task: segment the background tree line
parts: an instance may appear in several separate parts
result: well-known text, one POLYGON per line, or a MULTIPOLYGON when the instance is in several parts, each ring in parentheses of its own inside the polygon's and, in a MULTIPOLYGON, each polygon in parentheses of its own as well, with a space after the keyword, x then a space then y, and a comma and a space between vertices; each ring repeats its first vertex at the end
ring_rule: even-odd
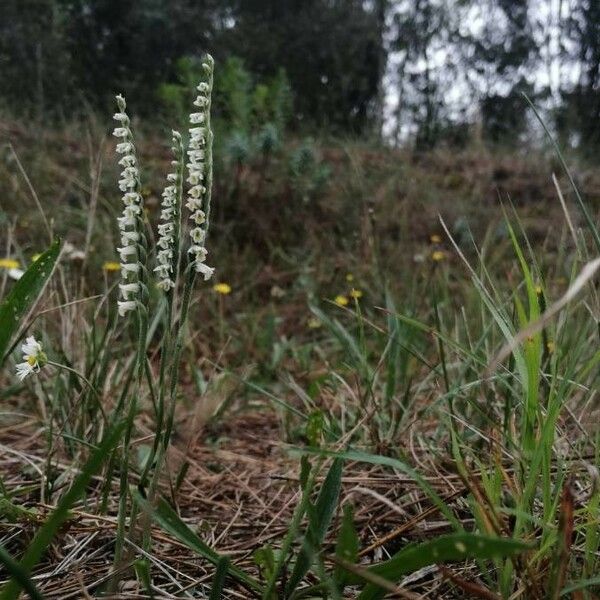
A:
POLYGON ((5 0, 0 3, 0 102, 4 111, 48 120, 67 119, 87 109, 110 111, 114 91, 125 92, 137 113, 154 114, 177 104, 177 88, 193 75, 193 66, 204 50, 210 50, 221 65, 236 59, 243 68, 228 82, 229 98, 235 100, 235 79, 243 87, 285 76, 293 103, 286 126, 304 131, 326 128, 332 132, 371 135, 383 130, 388 139, 401 143, 412 141, 419 148, 430 148, 441 141, 461 144, 475 127, 489 142, 512 143, 527 132, 529 121, 520 92, 527 92, 545 112, 551 124, 565 141, 593 151, 600 143, 600 4, 595 0, 5 0))

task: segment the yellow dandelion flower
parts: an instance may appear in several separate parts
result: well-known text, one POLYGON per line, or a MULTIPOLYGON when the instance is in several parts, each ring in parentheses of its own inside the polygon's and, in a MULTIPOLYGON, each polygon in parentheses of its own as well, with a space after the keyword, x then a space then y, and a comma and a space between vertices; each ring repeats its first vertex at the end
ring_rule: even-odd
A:
POLYGON ((31 259, 31 262, 35 262, 36 261, 41 257, 41 253, 37 253, 33 255, 31 259))
POLYGON ((218 283, 213 286, 213 290, 219 294, 223 295, 227 295, 231 293, 232 289, 230 285, 226 283, 218 283))
POLYGON ((437 244, 441 243, 442 239, 440 235, 436 234, 432 234, 430 237, 430 242, 433 244, 437 244))
POLYGON ((102 269, 105 271, 110 272, 119 271, 121 267, 120 263, 115 261, 108 261, 103 263, 102 269))
POLYGON ((437 250, 439 251, 434 251, 431 255, 432 260, 436 262, 440 262, 446 258, 446 256, 445 252, 441 251, 437 250))
POLYGON ((3 258, 1 259, 0 260, 0 268, 9 269, 16 269, 20 267, 20 264, 18 260, 7 258, 3 258))
POLYGON ((348 298, 346 296, 342 295, 337 295, 334 300, 335 304, 336 304, 341 307, 347 306, 349 302, 348 298))
POLYGON ((323 326, 320 320, 314 317, 308 319, 307 324, 308 328, 311 329, 317 329, 323 326))
POLYGON ((359 289, 357 289, 353 288, 350 292, 350 296, 355 299, 359 299, 363 296, 363 292, 359 289))
POLYGON ((349 282, 353 282, 354 280, 354 275, 352 273, 348 273, 346 276, 346 281, 349 282))

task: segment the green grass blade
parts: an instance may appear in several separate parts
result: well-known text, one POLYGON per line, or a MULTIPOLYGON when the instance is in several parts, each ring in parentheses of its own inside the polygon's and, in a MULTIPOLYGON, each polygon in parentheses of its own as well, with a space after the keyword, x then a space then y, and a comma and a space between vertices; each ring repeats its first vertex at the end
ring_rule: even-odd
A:
POLYGON ((43 600, 43 596, 36 587, 26 571, 18 562, 14 560, 6 550, 0 545, 0 561, 8 573, 16 582, 18 586, 26 592, 31 600, 43 600))
POLYGON ((286 586, 286 596, 290 595, 297 587, 311 567, 313 552, 318 550, 322 544, 337 507, 341 485, 341 480, 343 468, 343 460, 335 459, 324 481, 315 504, 313 515, 309 522, 308 530, 305 536, 301 550, 298 556, 291 575, 286 586))
POLYGON ((599 576, 588 579, 579 581, 569 585, 562 589, 560 593, 561 597, 565 596, 569 596, 576 591, 585 589, 589 587, 600 586, 600 576, 599 576))
POLYGON ((568 178, 575 195, 580 208, 593 237, 598 252, 600 252, 600 234, 592 216, 581 196, 556 140, 554 138, 533 103, 527 95, 523 93, 524 98, 533 110, 536 117, 541 124, 546 134, 550 140, 556 152, 560 162, 568 178))
MULTIPOLYGON (((122 423, 110 429, 102 443, 92 454, 73 483, 71 487, 62 498, 46 522, 37 532, 20 562, 20 566, 24 573, 29 573, 43 555, 57 531, 69 515, 69 509, 84 493, 91 478, 100 468, 120 439, 124 429, 124 424, 122 423)), ((4 587, 0 596, 0 600, 12 600, 17 597, 21 586, 20 581, 12 578, 4 587)))
POLYGON ((0 306, 0 365, 4 362, 10 350, 10 341, 16 333, 22 320, 35 305, 52 273, 59 255, 61 242, 58 237, 50 247, 35 261, 31 264, 22 276, 14 285, 5 299, 0 306))
MULTIPOLYGON (((335 552, 336 556, 344 561, 354 564, 358 561, 359 549, 360 544, 354 521, 353 508, 351 504, 344 505, 344 511, 341 525, 337 540, 335 552)), ((348 574, 343 568, 338 566, 334 572, 334 579, 341 590, 348 579, 348 574)))
POLYGON ((366 379, 370 379, 370 368, 365 353, 355 338, 337 319, 331 318, 316 306, 311 305, 310 309, 313 313, 329 330, 338 340, 342 348, 345 349, 355 362, 355 366, 360 369, 361 373, 366 379))
POLYGON ((225 556, 221 558, 218 562, 214 578, 213 578, 209 600, 219 600, 222 598, 223 590, 229 568, 229 558, 225 556))
MULTIPOLYGON (((149 514, 159 526, 202 557, 218 567, 223 557, 204 542, 187 526, 164 499, 160 499, 155 509, 154 507, 138 493, 135 493, 136 500, 149 514)), ((261 593, 262 588, 259 582, 234 565, 228 565, 227 572, 234 578, 250 590, 261 593)))
MULTIPOLYGON (((433 540, 416 545, 412 545, 401 550, 388 560, 367 569, 372 573, 384 578, 394 583, 403 576, 429 565, 450 561, 462 561, 468 559, 483 559, 501 558, 516 555, 532 547, 521 541, 504 538, 498 538, 465 533, 441 536, 433 540)), ((359 595, 359 600, 377 600, 383 597, 386 592, 370 582, 359 595)))
POLYGON ((401 460, 386 456, 371 454, 366 452, 351 450, 343 452, 337 452, 321 449, 297 448, 299 449, 292 449, 291 453, 302 454, 310 454, 338 458, 350 461, 362 462, 390 467, 408 475, 414 479, 452 525, 459 531, 463 530, 461 523, 431 486, 413 469, 401 460))

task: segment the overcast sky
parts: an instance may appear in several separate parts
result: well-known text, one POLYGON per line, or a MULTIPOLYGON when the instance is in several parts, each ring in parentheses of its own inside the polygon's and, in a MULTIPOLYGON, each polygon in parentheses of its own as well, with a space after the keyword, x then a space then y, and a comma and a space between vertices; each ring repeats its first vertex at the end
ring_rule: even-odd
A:
MULTIPOLYGON (((440 81, 444 102, 451 114, 457 117, 465 114, 471 119, 477 119, 477 101, 480 96, 489 93, 506 93, 522 75, 528 75, 538 89, 549 87, 553 98, 543 108, 547 108, 554 102, 558 102, 560 89, 567 88, 579 79, 579 65, 575 63, 565 64, 564 59, 559 60, 560 48, 560 26, 570 13, 571 0, 531 0, 529 14, 534 37, 541 52, 535 67, 525 66, 511 74, 510 78, 499 82, 490 69, 481 73, 470 71, 460 64, 460 49, 442 35, 435 41, 430 54, 430 65, 436 72, 436 79, 440 81)), ((507 21, 503 11, 498 8, 495 0, 482 0, 474 6, 459 8, 456 0, 432 0, 433 3, 444 4, 451 7, 451 18, 455 20, 452 24, 463 34, 500 42, 504 39, 507 21)), ((396 114, 399 100, 398 71, 403 59, 403 54, 390 52, 385 81, 386 96, 384 133, 390 136, 396 129, 396 114)), ((413 133, 413 125, 410 121, 409 115, 405 114, 401 123, 402 139, 413 133)), ((425 62, 410 63, 411 73, 425 70, 425 62)), ((396 3, 397 10, 402 10, 411 0, 402 0, 396 3)), ((393 14, 389 14, 388 25, 393 24, 393 14)), ((569 43, 563 37, 563 44, 569 43)), ((391 37, 395 34, 390 30, 391 37)))

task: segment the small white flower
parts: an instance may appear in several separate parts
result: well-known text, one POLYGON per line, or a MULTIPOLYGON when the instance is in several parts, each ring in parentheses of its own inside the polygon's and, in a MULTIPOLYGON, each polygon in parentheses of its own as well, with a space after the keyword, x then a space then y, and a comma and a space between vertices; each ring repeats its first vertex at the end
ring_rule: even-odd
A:
POLYGON ((33 336, 29 336, 21 347, 23 354, 23 362, 16 365, 17 376, 22 382, 29 374, 38 372, 47 362, 47 357, 43 351, 41 343, 36 340, 33 336))
POLYGON ((165 249, 169 248, 172 242, 172 237, 170 236, 161 236, 157 242, 157 246, 163 249, 165 249))
POLYGON ((193 220, 196 225, 200 225, 204 224, 206 220, 206 216, 203 210, 197 210, 190 216, 191 220, 193 220))
POLYGON ((125 138, 128 137, 129 133, 129 129, 125 127, 118 127, 114 129, 113 134, 116 137, 121 137, 125 138))
POLYGON ((202 96, 198 96, 193 103, 193 105, 198 107, 203 108, 208 104, 208 100, 207 98, 202 96))
POLYGON ((119 121, 123 123, 125 123, 129 122, 129 119, 126 113, 122 112, 118 112, 113 115, 113 119, 119 121))
POLYGON ((140 200, 140 195, 136 192, 127 192, 123 195, 122 199, 125 205, 137 204, 140 200))
POLYGON ((127 300, 125 301, 118 301, 118 312, 119 316, 124 317, 129 312, 135 310, 137 302, 133 300, 127 300))
POLYGON ((192 198, 197 199, 201 197, 206 191, 205 187, 201 185, 197 185, 190 188, 188 193, 192 198))
POLYGON ((196 272, 203 274, 205 281, 208 281, 212 276, 214 272, 214 268, 212 268, 201 262, 196 261, 194 265, 196 272))
POLYGON ((205 238, 205 232, 202 228, 198 227, 194 227, 190 232, 190 236, 194 244, 202 244, 205 238))
POLYGON ((120 260, 123 262, 127 260, 131 256, 137 256, 137 247, 134 245, 129 245, 117 249, 120 256, 120 260))
POLYGON ((130 177, 126 177, 118 181, 118 183, 120 191, 125 192, 133 188, 135 188, 136 184, 136 180, 134 178, 130 177))
POLYGON ((178 177, 177 174, 173 173, 171 173, 167 175, 167 181, 172 182, 170 183, 175 183, 178 181, 178 177))
POLYGON ((137 215, 141 214, 141 207, 138 205, 133 205, 125 206, 123 213, 123 215, 127 218, 134 219, 137 215))
POLYGON ((124 177, 137 177, 139 174, 137 167, 133 166, 126 166, 123 170, 121 174, 124 177))
POLYGON ((136 158, 134 155, 130 154, 125 154, 118 162, 119 165, 124 167, 133 166, 136 164, 136 158))
POLYGON ((202 93, 207 93, 209 90, 209 85, 205 82, 200 82, 198 86, 197 85, 197 90, 202 93))
POLYGON ((118 222, 119 226, 120 230, 121 229, 123 234, 126 233, 130 233, 125 231, 126 226, 127 227, 131 227, 135 226, 136 222, 135 218, 131 216, 124 216, 116 218, 118 222))
POLYGON ((140 263, 136 262, 132 263, 121 263, 120 266, 123 273, 135 273, 135 274, 139 273, 140 269, 140 263))
POLYGON ((156 284, 159 288, 166 292, 175 287, 175 284, 170 278, 166 277, 160 281, 156 284))
POLYGON ((168 265, 171 269, 171 264, 170 262, 173 256, 173 251, 169 248, 161 250, 157 253, 157 261, 162 265, 168 265))
POLYGON ((208 253, 205 247, 198 245, 192 245, 188 250, 189 253, 196 255, 196 260, 199 262, 204 262, 206 259, 208 253))
POLYGON ((140 290, 140 284, 136 282, 132 283, 122 283, 118 285, 120 289, 123 297, 127 300, 131 299, 130 294, 137 295, 140 290))
POLYGON ((133 145, 129 142, 122 142, 117 144, 116 148, 116 152, 122 154, 127 154, 131 153, 133 149, 133 145))
POLYGON ((205 119, 205 117, 204 113, 198 112, 199 113, 194 113, 190 114, 190 123, 195 124, 197 124, 204 123, 205 119))
POLYGON ((164 265, 160 264, 152 270, 157 273, 159 278, 164 279, 169 277, 170 272, 172 272, 172 269, 170 265, 164 265))
POLYGON ((174 227, 172 222, 168 222, 167 223, 159 224, 158 227, 158 232, 161 237, 164 236, 168 235, 173 232, 174 227))
POLYGON ((191 161, 200 161, 204 160, 205 156, 205 151, 201 149, 192 149, 187 151, 188 156, 189 156, 191 161))
POLYGON ((137 242, 140 238, 140 234, 135 231, 121 231, 121 243, 124 245, 128 245, 132 242, 137 242))
POLYGON ((203 181, 204 177, 203 173, 190 173, 190 174, 186 181, 188 183, 193 186, 197 185, 202 181, 203 181))

